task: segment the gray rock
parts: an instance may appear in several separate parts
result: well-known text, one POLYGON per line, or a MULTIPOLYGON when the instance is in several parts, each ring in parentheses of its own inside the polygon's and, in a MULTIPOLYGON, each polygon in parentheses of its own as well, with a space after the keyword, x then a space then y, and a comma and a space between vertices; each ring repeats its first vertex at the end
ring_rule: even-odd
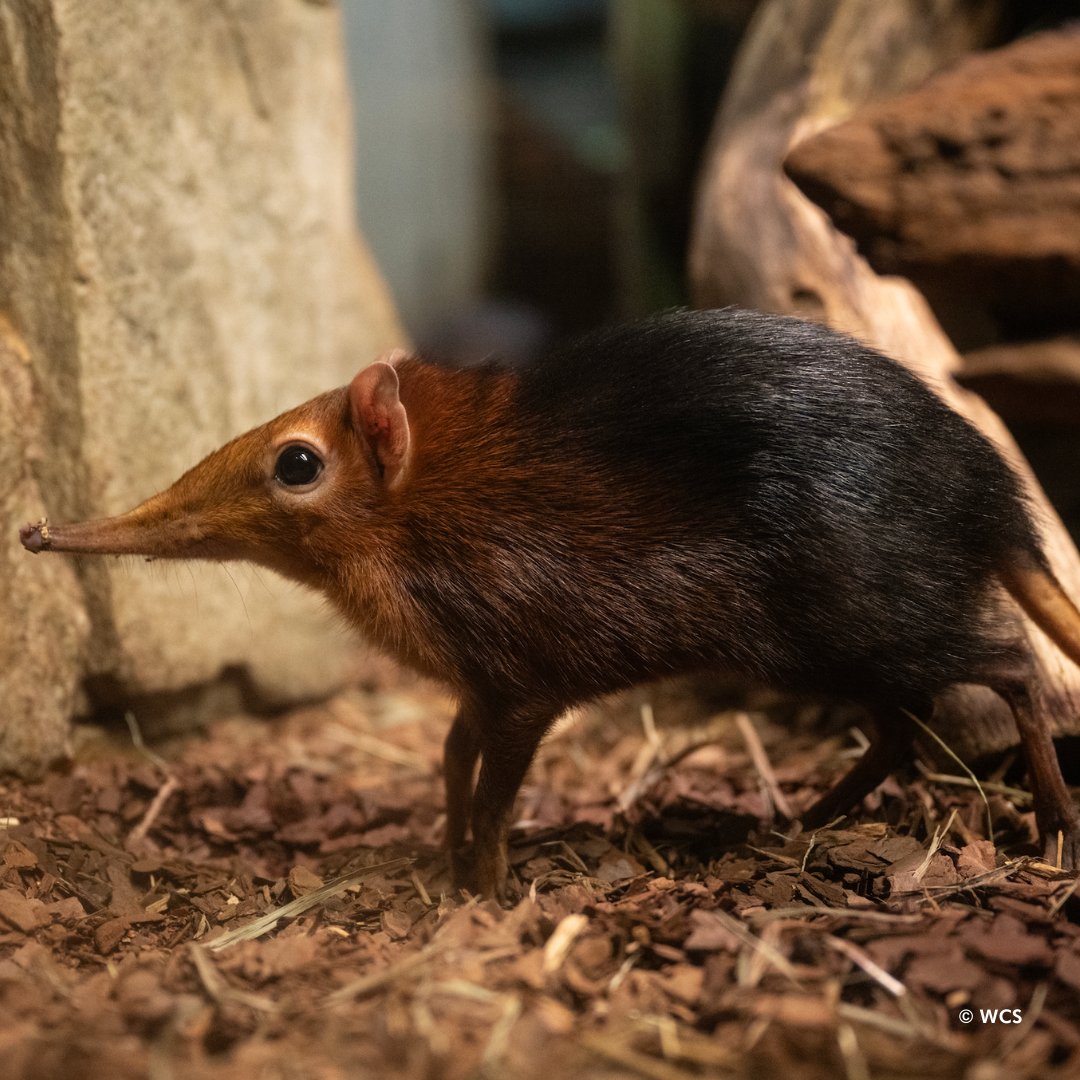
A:
POLYGON ((134 704, 143 726, 252 699, 276 705, 329 692, 357 666, 357 644, 316 598, 263 572, 239 566, 153 566, 114 560, 32 559, 18 548, 17 525, 46 514, 56 522, 121 512, 166 485, 226 439, 338 383, 402 337, 386 290, 356 234, 353 218, 348 108, 337 10, 295 0, 193 0, 184 4, 117 4, 109 0, 51 0, 0 7, 0 317, 0 447, 13 484, 0 485, 4 525, 0 561, 0 767, 29 769, 62 750, 71 713, 134 704))

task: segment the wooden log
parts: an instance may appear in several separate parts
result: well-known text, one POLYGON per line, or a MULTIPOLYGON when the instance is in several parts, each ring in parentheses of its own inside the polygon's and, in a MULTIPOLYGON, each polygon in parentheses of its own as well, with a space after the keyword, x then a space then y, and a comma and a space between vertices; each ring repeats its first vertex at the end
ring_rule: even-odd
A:
MULTIPOLYGON (((1012 422, 1051 423, 1076 427, 1080 422, 1080 336, 1062 335, 1043 340, 1002 343, 963 353, 963 370, 956 374, 963 386, 981 395, 1012 422)), ((1075 458, 1065 466, 1072 475, 1076 473, 1075 458)), ((1071 525, 1076 512, 1066 515, 1071 525)))
MULTIPOLYGON (((1049 558, 1069 594, 1080 598, 1080 558, 1001 422, 981 400, 961 390, 950 377, 960 359, 921 295, 907 280, 879 276, 855 250, 853 243, 783 175, 783 160, 797 142, 849 116, 861 106, 910 88, 968 51, 991 40, 999 12, 995 4, 972 5, 960 0, 874 2, 867 0, 768 0, 759 10, 748 33, 716 122, 696 206, 690 267, 695 302, 701 306, 737 304, 821 319, 891 354, 930 380, 946 400, 994 440, 1024 477, 1039 515, 1049 558)), ((957 752, 970 757, 1013 745, 1018 740, 1008 709, 985 688, 958 687, 940 701, 936 727, 957 752)), ((1035 627, 1030 628, 1041 673, 1053 705, 1057 732, 1080 733, 1080 674, 1035 627)))
MULTIPOLYGON (((964 358, 964 379, 998 376, 1056 385, 1080 385, 1080 337, 1073 335, 1063 335, 1057 337, 1035 341, 1011 342, 987 347, 967 353, 964 358)), ((1075 420, 1080 413, 1073 413, 1071 419, 1075 420)))

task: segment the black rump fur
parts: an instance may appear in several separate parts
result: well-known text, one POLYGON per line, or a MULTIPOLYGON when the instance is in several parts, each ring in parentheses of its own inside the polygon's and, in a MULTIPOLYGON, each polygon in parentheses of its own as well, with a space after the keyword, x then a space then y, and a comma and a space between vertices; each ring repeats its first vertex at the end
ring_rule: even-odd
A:
MULTIPOLYGON (((587 523, 640 560, 631 570, 600 544, 589 549, 597 593, 559 579, 574 569, 558 558, 544 566, 545 584, 566 623, 604 622, 606 603, 619 616, 618 586, 642 600, 629 606, 652 613, 639 630, 639 650, 601 642, 609 654, 664 651, 645 644, 665 632, 672 636, 668 667, 692 666, 694 654, 722 653, 721 659, 767 681, 858 696, 930 695, 956 681, 974 679, 1007 651, 990 587, 996 565, 1018 549, 1043 560, 1019 482, 991 444, 903 366, 841 334, 802 320, 729 309, 673 312, 586 337, 522 372, 514 423, 526 426, 529 457, 594 471, 611 490, 611 521, 587 523), (710 610, 711 603, 737 605, 739 612, 710 610)), ((573 530, 556 497, 546 531, 573 530)))

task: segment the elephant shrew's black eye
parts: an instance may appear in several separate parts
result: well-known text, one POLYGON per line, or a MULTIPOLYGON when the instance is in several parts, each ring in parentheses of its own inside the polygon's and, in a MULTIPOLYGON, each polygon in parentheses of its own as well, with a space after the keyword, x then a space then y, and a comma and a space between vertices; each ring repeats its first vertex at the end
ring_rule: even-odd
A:
POLYGON ((275 469, 275 478, 287 486, 302 486, 312 483, 321 473, 323 466, 322 461, 312 449, 303 445, 291 445, 284 448, 278 457, 275 469))

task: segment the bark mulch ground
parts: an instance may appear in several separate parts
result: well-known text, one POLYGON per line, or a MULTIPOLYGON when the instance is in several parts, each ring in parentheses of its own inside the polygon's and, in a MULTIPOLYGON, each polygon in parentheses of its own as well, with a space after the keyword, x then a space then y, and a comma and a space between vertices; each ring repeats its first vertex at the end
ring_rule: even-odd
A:
POLYGON ((547 742, 520 798, 512 847, 517 899, 507 908, 452 894, 441 852, 442 802, 439 761, 450 703, 416 691, 384 696, 356 692, 273 721, 236 718, 163 752, 99 741, 38 783, 0 783, 0 1074, 8 1080, 175 1078, 696 1077, 961 1077, 978 1080, 1080 1076, 1080 903, 1074 880, 1036 858, 1024 795, 998 781, 982 788, 912 770, 857 816, 810 835, 768 829, 773 808, 799 810, 839 774, 857 748, 850 737, 793 736, 762 715, 728 714, 695 728, 654 725, 648 708, 632 726, 596 711, 564 727, 547 742))

